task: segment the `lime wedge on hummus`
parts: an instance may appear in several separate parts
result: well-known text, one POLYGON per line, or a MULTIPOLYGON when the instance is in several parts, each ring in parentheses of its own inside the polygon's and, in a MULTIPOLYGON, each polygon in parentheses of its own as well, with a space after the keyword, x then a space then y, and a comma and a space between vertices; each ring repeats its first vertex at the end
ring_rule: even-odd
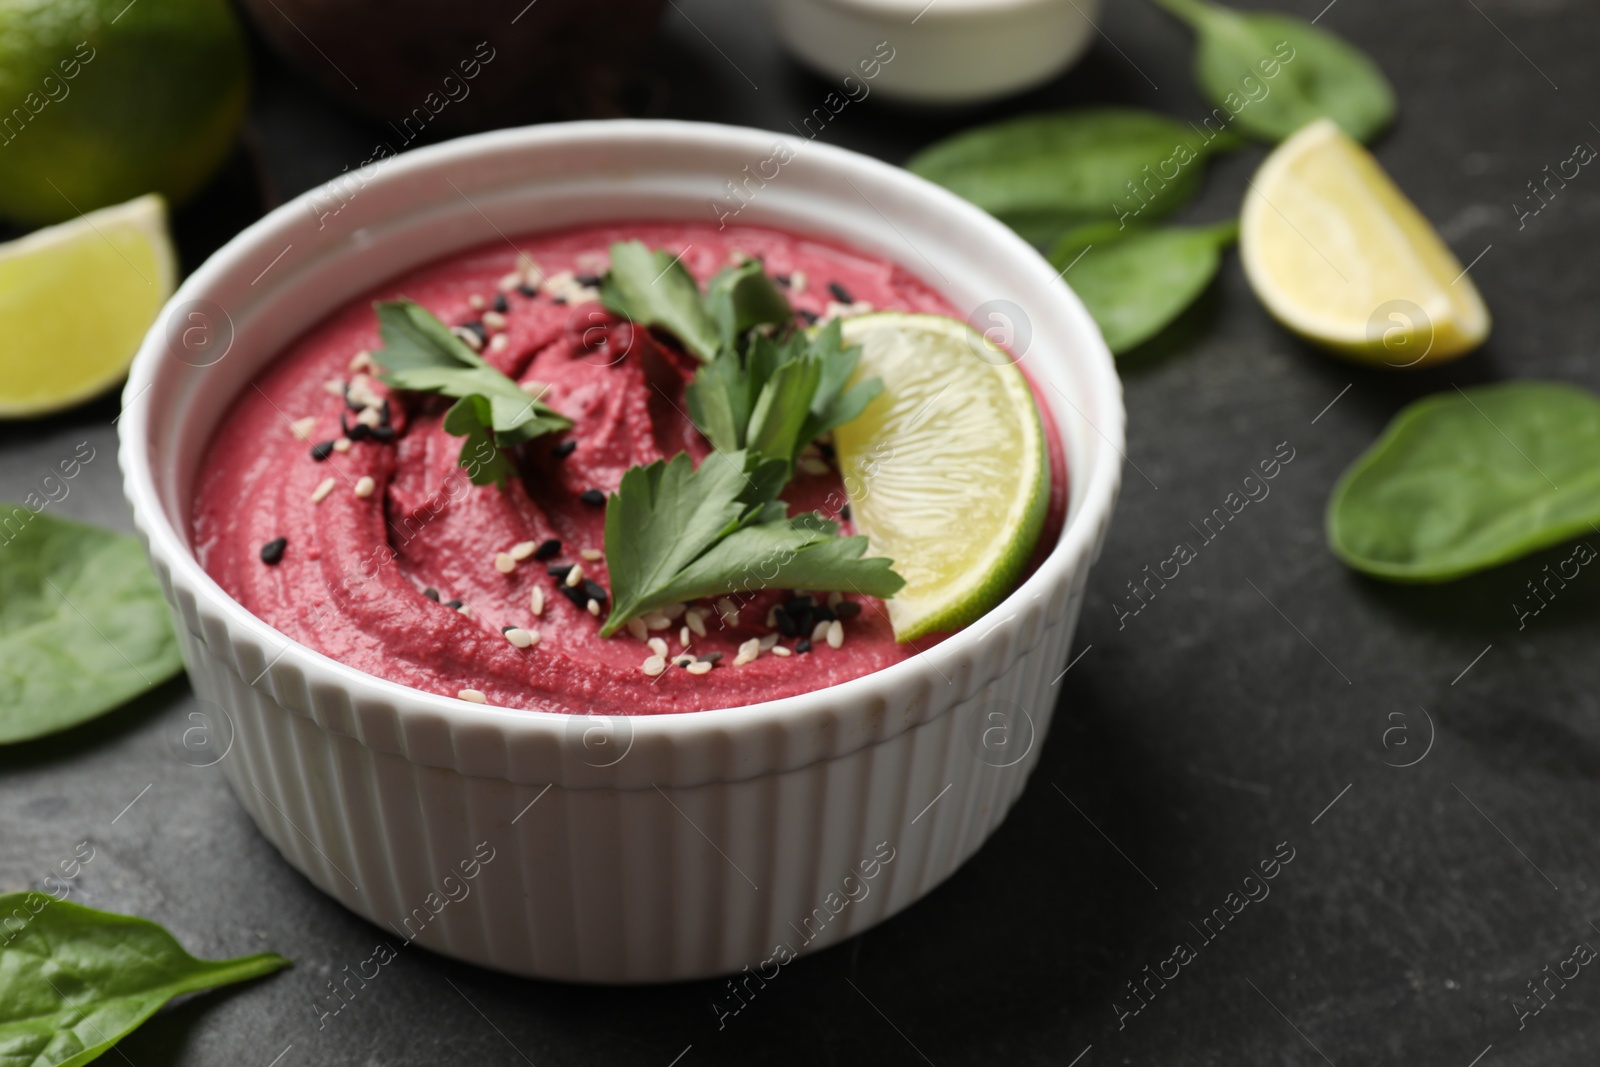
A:
POLYGON ((1044 436, 1030 385, 1009 354, 961 321, 938 315, 885 312, 847 318, 842 324, 844 342, 862 346, 859 378, 880 377, 885 389, 858 418, 835 430, 836 450, 856 529, 869 538, 871 555, 889 556, 907 584, 887 605, 898 641, 964 627, 991 609, 1012 590, 1030 559, 1047 511, 1050 479, 1044 436))
POLYGON ((34 416, 53 412, 94 397, 122 379, 147 330, 175 286, 175 256, 167 234, 165 204, 159 196, 151 195, 93 212, 0 245, 0 353, 0 417, 34 416))

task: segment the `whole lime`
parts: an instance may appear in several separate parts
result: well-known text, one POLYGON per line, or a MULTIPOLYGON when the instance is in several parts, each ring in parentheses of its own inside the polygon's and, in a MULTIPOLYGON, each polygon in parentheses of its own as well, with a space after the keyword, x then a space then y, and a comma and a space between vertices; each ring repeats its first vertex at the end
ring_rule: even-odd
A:
POLYGON ((248 95, 248 59, 241 28, 226 0, 0 0, 0 215, 29 225, 55 222, 155 191, 177 204, 196 191, 227 157, 244 114, 248 95))

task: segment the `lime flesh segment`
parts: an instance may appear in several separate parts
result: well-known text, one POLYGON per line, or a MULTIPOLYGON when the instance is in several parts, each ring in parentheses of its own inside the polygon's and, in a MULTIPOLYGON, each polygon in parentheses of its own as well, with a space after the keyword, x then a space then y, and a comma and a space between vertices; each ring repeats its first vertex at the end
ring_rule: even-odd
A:
POLYGON ((898 641, 958 629, 976 620, 1007 596, 1026 568, 1043 525, 1049 498, 1050 478, 1043 431, 1030 384, 1008 355, 963 322, 937 315, 885 312, 849 318, 841 324, 845 342, 863 347, 858 378, 880 377, 885 389, 859 417, 835 431, 836 450, 856 529, 870 539, 870 554, 888 556, 907 584, 887 605, 898 641))
POLYGON ((99 394, 120 380, 174 285, 175 259, 166 230, 164 202, 152 194, 0 245, 0 333, 7 341, 0 349, 0 417, 32 416, 59 410, 99 394))

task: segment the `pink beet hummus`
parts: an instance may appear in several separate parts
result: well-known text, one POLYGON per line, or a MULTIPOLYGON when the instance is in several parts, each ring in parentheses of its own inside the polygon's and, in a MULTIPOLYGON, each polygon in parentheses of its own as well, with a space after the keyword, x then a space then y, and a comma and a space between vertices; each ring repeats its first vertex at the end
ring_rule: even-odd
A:
MULTIPOLYGON (((703 674, 673 667, 651 677, 640 668, 652 651, 628 630, 602 640, 600 622, 548 569, 577 563, 586 578, 609 590, 603 547, 604 508, 584 501, 586 490, 613 491, 625 469, 688 450, 698 461, 709 449, 684 412, 683 390, 697 363, 670 343, 609 314, 590 298, 612 242, 631 239, 675 251, 701 282, 741 253, 761 258, 799 313, 825 316, 835 302, 956 315, 944 298, 898 266, 815 240, 767 229, 682 223, 642 223, 571 230, 489 245, 413 271, 353 301, 299 338, 233 403, 202 459, 193 511, 195 550, 208 573, 243 606, 291 638, 366 673, 450 697, 469 689, 494 705, 557 712, 649 714, 738 706, 821 689, 913 657, 929 643, 897 644, 881 602, 851 595, 837 611, 845 638, 838 648, 821 639, 802 651, 803 634, 785 635, 751 662, 733 665, 744 642, 773 634, 770 610, 794 593, 772 590, 740 605, 736 621, 703 604, 705 637, 689 632, 691 653, 717 662, 703 674), (372 302, 405 295, 450 324, 483 323, 485 358, 519 382, 547 383, 544 400, 574 421, 573 429, 519 447, 519 478, 503 489, 472 485, 457 462, 463 443, 439 425, 447 400, 386 390, 360 355, 381 348, 372 302), (387 420, 372 433, 359 429, 358 400, 387 400, 387 420), (495 558, 528 541, 546 547, 504 573, 495 558), (521 252, 546 276, 536 287, 516 287, 521 252), (512 642, 537 633, 530 648, 512 642)), ((815 509, 850 530, 840 478, 812 463, 784 492, 792 513, 815 509)), ((1056 540, 1064 498, 1059 447, 1046 418, 1056 484, 1041 550, 1056 540)), ((652 633, 678 655, 686 619, 681 615, 652 633)))

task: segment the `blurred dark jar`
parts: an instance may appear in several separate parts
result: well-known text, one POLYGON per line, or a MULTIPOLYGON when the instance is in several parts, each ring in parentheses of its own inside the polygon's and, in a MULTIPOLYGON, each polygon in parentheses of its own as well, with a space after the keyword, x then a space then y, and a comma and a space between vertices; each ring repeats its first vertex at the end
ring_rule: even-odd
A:
POLYGON ((399 0, 242 0, 243 6, 268 44, 303 74, 350 107, 373 118, 404 124, 404 136, 471 130, 551 118, 621 115, 632 72, 654 39, 665 0, 399 0))

